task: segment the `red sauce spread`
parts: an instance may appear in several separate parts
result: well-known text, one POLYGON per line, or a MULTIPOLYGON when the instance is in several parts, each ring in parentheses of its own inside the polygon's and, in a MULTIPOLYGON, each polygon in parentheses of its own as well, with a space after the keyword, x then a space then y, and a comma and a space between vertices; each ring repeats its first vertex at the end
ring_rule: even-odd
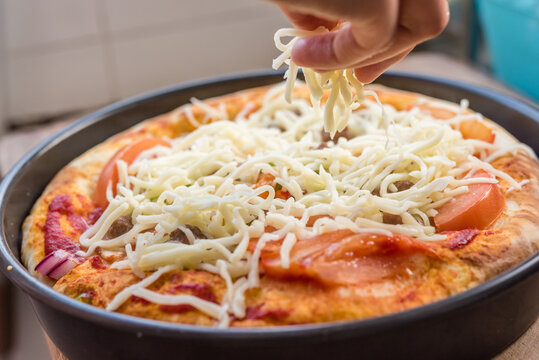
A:
POLYGON ((448 238, 444 241, 443 245, 448 248, 452 250, 460 249, 466 246, 473 241, 476 236, 482 232, 476 229, 465 229, 460 231, 454 232, 450 232, 448 238))
POLYGON ((101 257, 96 255, 90 258, 90 262, 93 268, 98 269, 106 269, 107 267, 103 262, 101 258, 101 257))
POLYGON ((49 206, 49 212, 57 212, 66 215, 71 226, 77 231, 82 232, 87 229, 87 225, 85 219, 80 215, 76 211, 72 203, 72 199, 70 195, 66 194, 60 194, 55 197, 52 201, 49 206))
POLYGON ((86 230, 86 226, 82 217, 76 213, 72 203, 71 196, 66 194, 59 194, 50 203, 45 223, 43 227, 45 242, 45 255, 60 249, 73 253, 77 252, 80 248, 79 244, 73 241, 71 236, 67 235, 61 227, 60 220, 63 215, 67 216, 70 223, 77 230, 82 231, 82 224, 86 230))
POLYGON ((145 305, 151 304, 150 303, 150 302, 143 298, 139 297, 135 295, 132 295, 131 298, 131 302, 138 303, 145 305))
POLYGON ((88 225, 92 225, 96 223, 103 213, 103 209, 102 209, 98 207, 94 209, 88 214, 88 225))
MULTIPOLYGON (((104 211, 100 208, 95 208, 88 213, 88 220, 86 220, 74 206, 72 196, 68 194, 60 194, 55 196, 49 205, 48 211, 45 223, 42 229, 44 231, 45 243, 45 253, 48 254, 56 250, 61 249, 69 252, 74 253, 80 250, 80 245, 72 240, 75 234, 85 232, 89 225, 93 225, 99 218, 104 211), (75 232, 76 233, 64 231, 61 226, 61 219, 64 215, 75 232)), ((77 193, 76 195, 83 208, 89 207, 91 203, 83 196, 77 193)))
POLYGON ((274 309, 268 310, 263 308, 264 303, 251 307, 247 307, 244 319, 253 320, 267 318, 277 320, 287 317, 290 313, 290 311, 285 309, 274 309))
MULTIPOLYGON (((217 299, 210 285, 206 284, 192 283, 187 283, 183 284, 179 284, 168 290, 169 293, 176 294, 179 292, 190 292, 194 296, 201 298, 201 299, 215 303, 217 303, 217 299)), ((186 304, 182 304, 178 305, 160 305, 159 308, 162 311, 166 312, 181 313, 189 311, 196 310, 193 306, 186 304)))

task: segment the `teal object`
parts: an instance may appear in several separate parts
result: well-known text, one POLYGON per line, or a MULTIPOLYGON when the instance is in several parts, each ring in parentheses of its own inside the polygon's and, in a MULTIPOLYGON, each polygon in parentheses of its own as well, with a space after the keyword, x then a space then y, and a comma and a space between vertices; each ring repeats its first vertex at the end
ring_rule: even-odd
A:
POLYGON ((535 100, 539 102, 539 0, 478 0, 479 15, 486 38, 487 44, 490 52, 492 65, 495 75, 505 82, 520 90, 535 100))

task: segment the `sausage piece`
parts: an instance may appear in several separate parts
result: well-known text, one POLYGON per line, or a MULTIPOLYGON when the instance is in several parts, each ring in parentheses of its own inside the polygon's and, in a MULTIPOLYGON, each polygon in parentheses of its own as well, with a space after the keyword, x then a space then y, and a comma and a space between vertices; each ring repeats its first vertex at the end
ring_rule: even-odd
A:
POLYGON ((104 239, 111 239, 116 238, 128 232, 133 226, 130 216, 121 216, 115 221, 114 221, 105 235, 104 239))

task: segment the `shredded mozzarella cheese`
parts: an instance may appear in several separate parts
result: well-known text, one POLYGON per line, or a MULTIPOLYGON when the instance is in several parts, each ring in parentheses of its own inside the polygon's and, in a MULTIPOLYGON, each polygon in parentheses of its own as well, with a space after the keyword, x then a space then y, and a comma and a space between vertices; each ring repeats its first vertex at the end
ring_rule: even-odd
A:
POLYGON ((302 69, 305 77, 306 83, 311 93, 311 100, 317 114, 321 109, 321 100, 324 94, 324 89, 330 89, 329 96, 323 108, 324 129, 333 138, 337 132, 343 131, 346 127, 352 111, 358 108, 364 99, 363 88, 363 84, 355 77, 353 69, 337 70, 319 74, 313 70, 305 67, 300 67, 291 60, 292 48, 299 39, 305 37, 323 33, 328 31, 325 27, 320 27, 315 30, 311 31, 289 28, 280 29, 275 33, 274 38, 275 46, 283 53, 273 61, 272 67, 276 69, 280 68, 283 64, 287 64, 289 67, 284 76, 287 80, 286 85, 285 98, 289 104, 292 100, 292 92, 297 75, 298 69, 302 69), (288 43, 284 44, 281 39, 283 37, 293 37, 288 43))

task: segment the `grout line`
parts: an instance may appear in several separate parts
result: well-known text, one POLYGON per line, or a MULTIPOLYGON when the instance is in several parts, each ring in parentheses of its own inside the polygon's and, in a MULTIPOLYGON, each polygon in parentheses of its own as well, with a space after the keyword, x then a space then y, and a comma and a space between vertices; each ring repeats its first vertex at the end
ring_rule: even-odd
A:
POLYGON ((95 34, 90 35, 85 35, 73 38, 48 42, 33 46, 27 47, 18 47, 7 49, 10 58, 19 58, 36 56, 48 54, 57 52, 66 51, 99 45, 99 37, 95 34))
POLYGON ((187 29, 196 29, 204 27, 218 26, 240 20, 242 21, 256 19, 262 19, 276 15, 272 12, 264 11, 266 9, 260 9, 260 5, 249 5, 239 8, 230 10, 226 10, 206 15, 202 14, 194 17, 162 23, 141 26, 112 32, 109 28, 109 19, 104 5, 101 1, 98 7, 98 16, 99 26, 104 25, 106 30, 104 33, 98 28, 98 34, 86 35, 74 38, 55 41, 28 47, 16 47, 7 49, 9 58, 18 58, 35 56, 57 52, 99 45, 103 39, 109 40, 110 43, 135 39, 146 38, 164 34, 168 32, 175 32, 187 29))
POLYGON ((9 90, 8 71, 8 59, 6 55, 7 51, 6 31, 5 10, 5 5, 3 0, 0 0, 0 135, 6 131, 7 125, 7 119, 9 112, 9 99, 8 94, 9 90))
POLYGON ((187 29, 192 30, 196 30, 203 27, 209 27, 220 26, 234 22, 241 21, 247 21, 255 19, 262 19, 276 15, 271 12, 261 10, 259 5, 249 5, 238 9, 226 10, 215 13, 207 14, 203 14, 190 18, 163 23, 148 25, 121 30, 111 34, 115 41, 122 41, 152 37, 166 33, 175 32, 187 29))
POLYGON ((104 0, 96 0, 95 2, 97 14, 99 35, 101 40, 101 44, 103 48, 103 60, 104 62, 108 88, 109 92, 109 101, 114 101, 120 98, 120 83, 118 78, 117 61, 112 37, 109 30, 110 26, 109 15, 104 0))

